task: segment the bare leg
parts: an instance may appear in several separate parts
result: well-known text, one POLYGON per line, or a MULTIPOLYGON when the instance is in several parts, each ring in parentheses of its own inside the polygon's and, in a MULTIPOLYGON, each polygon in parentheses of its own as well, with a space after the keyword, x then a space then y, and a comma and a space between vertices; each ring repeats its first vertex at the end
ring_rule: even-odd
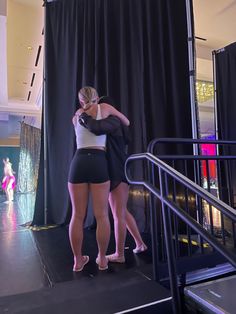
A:
POLYGON ((8 182, 6 181, 8 181, 8 177, 6 176, 5 175, 2 181, 2 185, 4 186, 3 190, 4 189, 6 196, 7 201, 5 202, 9 202, 8 189, 7 191, 8 186, 8 182))
POLYGON ((88 198, 88 184, 86 183, 76 184, 68 183, 68 188, 71 200, 72 206, 72 215, 69 227, 69 234, 71 247, 74 255, 74 265, 73 270, 78 271, 82 270, 84 265, 88 262, 88 256, 82 256, 83 231, 83 225, 86 212, 87 208, 88 198))
POLYGON ((14 193, 13 189, 10 189, 9 193, 10 197, 10 201, 13 201, 14 199, 14 195, 13 197, 14 193))
POLYGON ((10 202, 10 190, 8 186, 7 186, 5 191, 7 200, 7 202, 10 202))
POLYGON ((108 214, 108 198, 110 185, 110 181, 98 184, 90 184, 91 193, 92 193, 93 206, 94 214, 96 219, 97 225, 96 233, 98 248, 98 256, 96 261, 99 266, 99 270, 103 270, 107 269, 107 264, 108 262, 106 257, 106 253, 108 246, 110 238, 110 224, 108 214))
POLYGON ((126 220, 127 228, 134 239, 134 240, 136 244, 136 248, 132 251, 134 251, 134 253, 139 253, 144 251, 148 248, 147 247, 143 241, 141 236, 136 222, 134 218, 128 210, 126 208, 126 220))
POLYGON ((8 191, 9 201, 13 201, 13 192, 14 194, 13 190, 12 185, 13 187, 13 181, 14 183, 13 179, 10 179, 8 185, 8 191))
MULTIPOLYGON (((136 246, 137 247, 133 250, 134 252, 135 253, 139 253, 144 251, 147 250, 147 246, 146 245, 143 241, 138 228, 136 221, 133 216, 128 210, 125 206, 126 210, 125 212, 126 214, 126 225, 128 230, 132 236, 135 242, 136 246)), ((129 188, 128 184, 123 183, 126 187, 127 200, 128 202, 128 198, 129 188)))
POLYGON ((125 262, 124 254, 124 250, 126 235, 126 209, 128 197, 128 185, 122 182, 110 193, 109 197, 109 201, 111 208, 114 220, 115 239, 116 245, 116 249, 115 253, 108 256, 109 261, 113 262, 117 262, 121 263, 125 262))

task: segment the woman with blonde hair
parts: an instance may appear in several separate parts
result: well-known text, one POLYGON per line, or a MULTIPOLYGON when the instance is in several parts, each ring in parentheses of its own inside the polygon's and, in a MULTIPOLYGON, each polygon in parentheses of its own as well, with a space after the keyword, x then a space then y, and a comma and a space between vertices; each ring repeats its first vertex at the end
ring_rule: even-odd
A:
POLYGON ((103 119, 111 115, 117 116, 125 125, 129 125, 129 121, 124 115, 108 104, 104 103, 98 105, 99 98, 96 90, 93 87, 87 86, 81 89, 78 94, 81 107, 76 113, 73 119, 76 137, 77 149, 70 166, 68 183, 68 187, 72 205, 72 217, 70 222, 69 231, 70 241, 74 257, 74 262, 73 271, 82 271, 84 267, 89 261, 88 255, 82 255, 83 233, 83 224, 87 208, 89 191, 91 193, 93 206, 94 215, 97 223, 96 235, 98 248, 98 255, 96 259, 99 270, 104 270, 108 268, 108 260, 106 257, 106 253, 110 237, 110 226, 108 214, 108 198, 110 187, 110 181, 108 172, 108 168, 106 156, 106 134, 97 136, 82 126, 79 122, 79 116, 84 112, 88 113, 92 117, 97 120, 103 119))

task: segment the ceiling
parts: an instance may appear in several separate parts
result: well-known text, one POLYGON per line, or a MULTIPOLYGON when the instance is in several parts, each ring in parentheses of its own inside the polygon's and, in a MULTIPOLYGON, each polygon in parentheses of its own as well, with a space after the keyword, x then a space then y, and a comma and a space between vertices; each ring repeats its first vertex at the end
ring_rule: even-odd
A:
POLYGON ((41 0, 1 0, 1 3, 5 2, 5 14, 3 14, 4 10, 1 11, 1 19, 2 25, 0 54, 3 56, 0 61, 0 66, 5 67, 5 71, 2 71, 1 76, 0 113, 0 140, 6 137, 13 139, 19 137, 20 121, 24 120, 37 127, 40 127, 42 99, 43 58, 43 19, 44 14, 41 0), (3 49, 7 52, 4 56, 3 49))
POLYGON ((195 21, 195 32, 196 36, 201 37, 206 39, 206 41, 197 41, 201 45, 212 49, 212 50, 221 48, 233 42, 235 42, 236 38, 236 0, 193 0, 195 21))
POLYGON ((196 36, 206 39, 205 41, 196 39, 197 63, 197 75, 199 79, 213 81, 212 72, 212 51, 222 48, 236 41, 236 0, 193 0, 194 11, 195 33, 196 36))
MULTIPOLYGON (((0 11, 0 22, 2 22, 2 11, 1 6, 5 1, 6 11, 6 16, 5 30, 5 36, 0 29, 0 56, 0 71, 1 76, 0 81, 1 86, 0 99, 0 138, 6 136, 18 136, 19 130, 19 122, 16 129, 11 127, 9 132, 15 132, 15 134, 4 134, 5 127, 1 129, 1 123, 7 124, 7 114, 10 123, 10 116, 14 115, 28 119, 36 126, 40 126, 41 107, 43 64, 43 26, 44 14, 42 4, 43 0, 1 0, 0 11), (4 47, 8 53, 5 57, 4 53, 4 47), (6 37, 4 46, 4 37, 6 37)), ((195 25, 195 35, 206 39, 205 41, 201 40, 196 40, 197 61, 197 78, 203 80, 212 81, 212 65, 211 56, 212 50, 216 50, 236 41, 236 0, 193 0, 195 25)), ((209 121, 209 104, 208 102, 205 122, 209 121)))
MULTIPOLYGON (((196 51, 197 57, 196 61, 197 71, 197 79, 205 81, 213 82, 213 74, 212 51, 222 48, 236 41, 236 0, 193 0, 195 29, 195 36, 203 38, 206 40, 196 39, 196 51)), ((203 103, 199 103, 200 128, 202 135, 209 135, 214 133, 214 103, 213 98, 203 103)))
POLYGON ((38 99, 42 84, 43 52, 42 54, 43 38, 42 32, 43 28, 43 9, 39 0, 32 0, 28 1, 24 0, 8 0, 7 11, 7 59, 8 71, 8 97, 10 104, 16 102, 25 106, 26 109, 37 109, 38 105, 38 99), (27 5, 23 5, 25 1, 27 5))

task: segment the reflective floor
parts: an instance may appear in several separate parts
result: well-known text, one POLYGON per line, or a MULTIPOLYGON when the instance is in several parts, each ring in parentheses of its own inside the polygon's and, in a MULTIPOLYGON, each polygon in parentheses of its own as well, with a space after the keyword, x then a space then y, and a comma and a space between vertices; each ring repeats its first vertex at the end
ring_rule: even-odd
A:
MULTIPOLYGON (((0 306, 2 297, 17 295, 24 293, 40 291, 70 281, 78 281, 78 289, 84 290, 85 286, 92 284, 99 291, 104 288, 104 279, 107 287, 116 284, 121 286, 127 283, 129 277, 131 282, 141 281, 152 276, 152 270, 150 250, 138 256, 133 254, 132 250, 135 245, 131 238, 127 236, 126 251, 125 249, 126 260, 126 264, 110 264, 109 270, 101 273, 98 269, 95 261, 97 254, 96 235, 94 229, 85 229, 84 244, 84 253, 90 255, 90 262, 86 266, 83 272, 75 274, 72 270, 73 262, 73 258, 70 246, 68 232, 68 226, 60 227, 38 231, 32 231, 24 225, 32 220, 35 198, 35 194, 23 194, 15 195, 15 201, 8 204, 5 203, 5 195, 0 195, 0 306)), ((112 235, 108 253, 114 252, 114 238, 112 235)), ((147 244, 151 247, 148 233, 144 238, 147 244)))
POLYGON ((35 198, 35 194, 31 193, 32 194, 15 194, 15 200, 7 204, 5 195, 0 193, 0 275, 0 296, 10 295, 37 290, 49 285, 49 282, 44 267, 42 267, 42 261, 33 236, 32 232, 22 225, 32 220, 35 198))
POLYGON ((19 194, 16 193, 14 197, 14 201, 6 204, 6 198, 4 194, 0 194, 0 232, 22 230, 22 225, 28 222, 32 221, 34 209, 35 199, 35 193, 19 194))

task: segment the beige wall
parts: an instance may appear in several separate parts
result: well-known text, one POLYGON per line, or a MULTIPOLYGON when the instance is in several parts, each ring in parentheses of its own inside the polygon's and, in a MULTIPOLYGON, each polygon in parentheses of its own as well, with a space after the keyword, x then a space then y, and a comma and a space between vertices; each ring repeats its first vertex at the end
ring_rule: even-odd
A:
POLYGON ((6 16, 6 6, 7 8, 6 4, 6 0, 0 0, 0 15, 6 16))
POLYGON ((9 138, 7 139, 0 139, 0 146, 12 146, 16 147, 14 146, 19 147, 20 145, 20 138, 9 138))

